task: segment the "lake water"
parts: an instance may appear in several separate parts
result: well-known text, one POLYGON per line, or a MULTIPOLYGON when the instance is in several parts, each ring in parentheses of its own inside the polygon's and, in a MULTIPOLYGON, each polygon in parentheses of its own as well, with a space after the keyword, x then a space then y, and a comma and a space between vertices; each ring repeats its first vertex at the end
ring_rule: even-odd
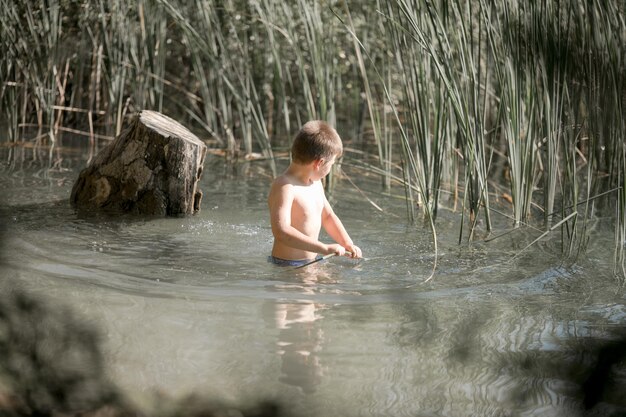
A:
MULTIPOLYGON (((366 258, 360 262, 338 258, 296 271, 267 264, 272 239, 265 200, 272 177, 265 161, 227 165, 218 157, 208 156, 201 185, 204 195, 201 213, 191 217, 159 219, 78 215, 68 204, 72 184, 86 163, 87 152, 0 148, 0 180, 4 236, 0 291, 21 289, 52 302, 70 306, 79 318, 99 329, 109 377, 140 405, 156 391, 179 397, 193 392, 234 402, 276 399, 290 412, 298 416, 584 416, 582 385, 596 367, 602 347, 623 339, 626 322, 625 291, 613 274, 613 229, 602 219, 591 224, 593 237, 586 253, 574 261, 562 262, 558 234, 511 258, 541 233, 527 228, 490 242, 457 243, 461 213, 442 210, 438 222, 439 251, 435 276, 427 283, 435 258, 429 227, 407 223, 404 201, 382 194, 376 178, 363 178, 347 161, 343 168, 384 212, 376 211, 348 181, 340 181, 330 201, 366 258)), ((596 415, 622 415, 626 407, 622 389, 626 386, 625 357, 621 354, 605 380, 611 382, 597 404, 591 404, 596 415)), ((495 227, 502 231, 511 226, 508 220, 494 214, 495 227)), ((396 186, 392 194, 403 195, 402 188, 396 186)))

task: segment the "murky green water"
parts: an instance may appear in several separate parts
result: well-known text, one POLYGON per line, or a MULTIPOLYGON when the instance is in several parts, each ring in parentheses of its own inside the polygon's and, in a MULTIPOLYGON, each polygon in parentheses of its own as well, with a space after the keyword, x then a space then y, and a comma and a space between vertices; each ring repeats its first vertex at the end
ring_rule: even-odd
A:
MULTIPOLYGON (((460 214, 443 211, 438 222, 440 247, 436 275, 427 283, 435 258, 428 226, 406 224, 404 202, 380 193, 377 179, 358 179, 359 171, 344 168, 385 212, 376 211, 347 181, 340 182, 331 202, 366 258, 360 262, 337 258, 316 267, 293 271, 266 263, 272 240, 265 199, 272 178, 263 161, 227 167, 217 157, 208 157, 201 186, 205 196, 201 213, 193 217, 170 219, 112 218, 78 215, 67 204, 72 184, 87 159, 80 154, 40 151, 0 148, 0 176, 4 238, 0 291, 22 290, 71 307, 79 317, 99 328, 110 378, 140 403, 157 390, 176 396, 196 392, 238 402, 273 397, 299 416, 582 416, 583 383, 597 364, 599 348, 625 334, 626 314, 624 291, 612 273, 613 231, 601 221, 594 223, 594 240, 575 264, 561 262, 557 237, 538 244, 510 263, 512 256, 540 234, 532 231, 517 232, 491 242, 457 245, 460 214)), ((609 376, 613 381, 593 410, 603 415, 626 406, 621 394, 626 382, 623 354, 609 376)), ((504 230, 509 221, 495 217, 496 226, 504 230)))

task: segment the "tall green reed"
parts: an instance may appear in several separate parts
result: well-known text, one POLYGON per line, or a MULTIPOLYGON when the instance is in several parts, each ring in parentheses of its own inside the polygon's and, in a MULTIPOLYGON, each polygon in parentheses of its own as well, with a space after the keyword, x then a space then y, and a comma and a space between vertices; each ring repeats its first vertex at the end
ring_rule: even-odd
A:
MULTIPOLYGON (((275 80, 279 84, 273 95, 281 104, 287 132, 294 121, 298 126, 311 119, 323 119, 333 125, 337 124, 338 106, 344 113, 344 123, 352 109, 351 105, 358 108, 358 102, 350 98, 351 87, 355 80, 346 70, 346 40, 350 39, 343 31, 332 10, 323 3, 305 0, 299 0, 291 2, 278 2, 271 0, 254 2, 260 21, 264 23, 270 42, 269 48, 272 52, 272 59, 275 63, 275 80)), ((326 182, 326 190, 331 190, 335 181, 335 175, 332 171, 326 182)), ((346 131, 350 129, 338 129, 346 131)))
POLYGON ((230 154, 234 154, 240 148, 235 136, 239 134, 246 154, 252 153, 253 137, 257 137, 265 156, 271 158, 272 153, 262 102, 256 87, 263 84, 263 79, 258 77, 256 73, 265 74, 265 69, 254 66, 259 60, 254 53, 258 46, 255 28, 251 28, 249 22, 249 10, 245 7, 238 9, 233 1, 217 1, 203 0, 184 8, 167 1, 161 1, 175 25, 183 30, 183 43, 188 49, 193 70, 191 74, 198 80, 198 93, 202 100, 187 107, 187 112, 202 121, 203 126, 221 142, 225 144, 230 154), (196 112, 196 105, 200 106, 200 118, 196 112))
POLYGON ((408 137, 409 145, 415 146, 417 162, 412 175, 425 199, 430 202, 431 179, 440 176, 429 156, 445 154, 445 148, 432 152, 438 141, 427 130, 438 124, 424 121, 429 110, 442 109, 441 103, 448 103, 450 110, 447 137, 456 136, 465 175, 464 189, 473 229, 478 209, 484 206, 489 229, 489 190, 491 154, 487 151, 505 143, 515 227, 533 220, 533 208, 542 213, 546 229, 552 231, 553 216, 559 212, 563 220, 559 225, 565 236, 563 245, 571 254, 573 241, 586 242, 586 220, 577 227, 579 216, 572 215, 581 202, 586 203, 583 219, 591 218, 594 207, 593 196, 607 189, 601 182, 619 186, 622 180, 616 179, 616 156, 624 145, 623 110, 624 72, 623 61, 624 11, 617 6, 588 2, 584 11, 576 1, 555 4, 546 1, 529 4, 514 1, 442 2, 397 0, 387 10, 390 40, 399 58, 408 132, 417 138, 408 137), (419 88, 426 84, 420 76, 436 79, 443 88, 419 88), (427 101, 430 93, 435 97, 446 97, 447 102, 427 101), (433 70, 430 77, 425 69, 431 61, 433 70), (599 180, 598 173, 608 176, 607 181, 599 180), (428 102, 428 107, 418 107, 422 102, 428 102), (588 186, 580 188, 582 178, 588 186))
POLYGON ((90 112, 98 112, 104 109, 106 125, 113 126, 115 135, 120 133, 126 117, 132 108, 139 109, 149 108, 162 111, 163 107, 167 49, 167 16, 162 6, 156 2, 143 0, 132 3, 116 0, 98 0, 93 8, 87 8, 82 18, 83 28, 88 35, 84 42, 93 52, 94 61, 90 69, 90 83, 87 107, 90 112))
MULTIPOLYGON (((488 176, 490 156, 488 152, 486 138, 487 97, 488 61, 482 62, 485 48, 482 19, 475 21, 477 13, 469 2, 464 4, 458 1, 450 2, 428 2, 398 0, 394 3, 403 19, 397 23, 418 46, 408 58, 408 63, 403 66, 410 69, 425 57, 431 61, 432 74, 436 76, 439 83, 433 93, 440 101, 436 104, 442 118, 437 125, 440 136, 445 131, 447 137, 455 136, 463 158, 465 182, 464 202, 468 204, 471 225, 469 235, 471 239, 478 220, 477 215, 480 209, 484 209, 487 230, 491 229, 489 206, 488 176), (450 118, 451 128, 442 129, 447 123, 450 118), (444 111, 449 107, 451 111, 449 115, 444 111), (477 36, 473 31, 478 27, 477 36)), ((426 181, 427 173, 434 165, 429 148, 431 141, 424 129, 431 125, 426 120, 413 119, 413 128, 423 136, 418 145, 423 158, 422 169, 416 171, 415 178, 422 182, 422 195, 430 195, 429 186, 426 181)), ((434 143, 441 148, 437 152, 438 159, 447 148, 438 137, 434 143)), ((409 91, 406 96, 419 97, 427 89, 409 91)), ((434 103, 426 102, 425 107, 412 113, 423 114, 434 103)), ((407 79, 416 79, 414 85, 419 86, 418 74, 407 79)), ((437 178, 442 171, 433 173, 433 178, 437 178)), ((408 99, 418 104, 418 98, 408 99)), ((428 201, 431 207, 437 206, 428 201)))
MULTIPOLYGON (((18 83, 14 81, 5 81, 0 87, 0 114, 4 114, 6 118, 8 138, 9 142, 18 142, 19 118, 19 94, 21 90, 18 83)), ((7 60, 0 63, 0 80, 6 80, 17 79, 13 62, 7 60)))
POLYGON ((577 240, 579 254, 588 240, 587 231, 588 221, 593 215, 596 196, 618 185, 621 180, 615 178, 615 157, 623 146, 623 118, 615 115, 623 110, 624 67, 620 60, 625 48, 615 47, 623 36, 623 11, 610 4, 587 2, 584 7, 576 0, 558 3, 544 1, 531 3, 503 2, 489 30, 500 96, 500 121, 504 140, 509 144, 508 159, 511 171, 511 186, 516 224, 530 220, 532 205, 542 211, 545 227, 549 230, 555 214, 567 219, 583 203, 582 216, 574 216, 572 222, 562 224, 563 248, 571 255, 577 240), (542 201, 535 198, 535 191, 541 191, 542 201), (608 181, 600 180, 605 175, 608 181))
POLYGON ((135 11, 128 7, 126 2, 119 0, 106 1, 98 0, 97 6, 98 14, 98 25, 92 34, 92 41, 102 53, 98 55, 98 69, 103 69, 96 74, 96 86, 102 86, 102 93, 99 88, 95 92, 94 98, 96 101, 95 105, 98 109, 101 105, 108 108, 106 124, 114 127, 115 136, 121 132, 123 121, 124 99, 128 86, 127 79, 131 81, 129 61, 132 48, 136 50, 137 45, 133 40, 135 33, 131 28, 135 28, 135 11), (104 103, 99 103, 102 94, 104 103))
POLYGON ((423 209, 432 217, 436 219, 441 189, 444 183, 450 183, 453 177, 451 168, 456 158, 450 141, 451 123, 450 104, 441 78, 437 76, 437 64, 431 56, 425 52, 424 47, 402 28, 404 24, 419 22, 420 28, 428 24, 426 13, 415 4, 404 3, 403 9, 396 9, 388 2, 386 23, 395 52, 395 59, 399 71, 405 107, 403 112, 409 143, 404 147, 415 153, 415 180, 423 209))
POLYGON ((617 190, 616 218, 615 225, 615 241, 614 264, 614 275, 626 278, 626 181, 624 177, 626 176, 626 148, 623 148, 620 160, 621 164, 620 175, 621 186, 617 190))
POLYGON ((464 233, 467 222, 462 221, 459 235, 473 238, 482 209, 485 229, 491 229, 491 202, 495 192, 509 187, 514 228, 542 220, 546 231, 562 230, 564 252, 572 254, 583 249, 588 234, 587 223, 602 208, 616 212, 616 263, 623 254, 623 198, 624 170, 624 71, 626 36, 623 5, 618 2, 568 0, 535 2, 479 0, 380 0, 366 4, 347 0, 338 4, 303 0, 202 0, 194 3, 175 0, 143 0, 131 3, 114 0, 96 0, 83 7, 66 0, 29 0, 22 2, 0 1, 0 44, 5 58, 0 69, 0 107, 15 139, 20 126, 35 125, 47 130, 45 137, 56 139, 63 123, 88 126, 92 138, 96 129, 119 131, 128 112, 146 107, 164 111, 200 127, 231 155, 260 153, 270 160, 297 126, 312 118, 325 118, 343 131, 367 132, 352 139, 352 147, 361 146, 367 159, 376 161, 368 170, 380 174, 387 192, 395 182, 403 183, 410 218, 419 206, 432 225, 448 193, 461 196, 470 221, 470 233, 464 233))
POLYGON ((48 128, 47 136, 51 142, 55 142, 55 133, 54 129, 55 115, 54 107, 57 103, 59 78, 59 68, 66 54, 62 45, 62 15, 59 3, 55 1, 23 2, 14 2, 2 0, 0 7, 3 11, 0 15, 0 34, 3 40, 4 58, 12 64, 7 63, 8 69, 14 66, 14 70, 5 74, 15 76, 14 80, 6 79, 2 81, 5 86, 8 81, 12 81, 13 86, 20 85, 26 86, 34 97, 28 97, 28 102, 23 104, 29 112, 33 109, 37 116, 37 125, 41 131, 44 127, 48 128))
MULTIPOLYGON (((379 98, 381 94, 376 91, 377 83, 370 81, 370 77, 380 75, 384 79, 385 68, 381 69, 381 74, 370 74, 367 68, 369 63, 363 55, 361 39, 377 35, 375 26, 369 34, 370 26, 364 26, 358 36, 347 2, 343 2, 343 11, 345 15, 345 24, 348 30, 352 35, 352 42, 357 65, 361 79, 369 121, 371 131, 377 151, 377 155, 380 166, 380 172, 384 173, 383 178, 383 188, 389 193, 391 186, 393 157, 393 143, 390 129, 385 128, 388 120, 385 102, 379 98)), ((387 69, 386 83, 391 86, 391 69, 393 57, 389 54, 383 53, 381 59, 377 60, 387 69)), ((383 23, 374 16, 365 16, 366 21, 376 21, 383 23)), ((371 52, 367 51, 369 60, 376 62, 376 58, 370 56, 371 52)), ((378 30, 383 32, 384 26, 380 23, 378 30)), ((376 10, 380 10, 381 5, 378 1, 376 10)), ((335 15, 343 22, 342 18, 336 14, 335 15)), ((363 127, 359 127, 360 132, 363 127)))
POLYGON ((137 102, 136 106, 140 108, 151 108, 159 111, 163 111, 165 72, 166 68, 168 35, 167 28, 167 16, 163 7, 154 1, 142 0, 136 3, 137 20, 139 21, 139 34, 130 38, 131 47, 130 52, 130 64, 135 75, 133 84, 134 89, 133 96, 137 102))

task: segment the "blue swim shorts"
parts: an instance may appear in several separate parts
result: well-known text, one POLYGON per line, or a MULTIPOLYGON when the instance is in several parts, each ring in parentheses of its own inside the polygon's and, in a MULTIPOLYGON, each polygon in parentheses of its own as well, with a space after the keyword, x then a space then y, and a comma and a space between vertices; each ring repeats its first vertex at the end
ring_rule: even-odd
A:
POLYGON ((296 267, 304 265, 315 260, 320 259, 323 257, 320 255, 313 259, 293 260, 288 260, 276 257, 270 255, 267 259, 269 263, 272 263, 279 266, 292 266, 296 267))

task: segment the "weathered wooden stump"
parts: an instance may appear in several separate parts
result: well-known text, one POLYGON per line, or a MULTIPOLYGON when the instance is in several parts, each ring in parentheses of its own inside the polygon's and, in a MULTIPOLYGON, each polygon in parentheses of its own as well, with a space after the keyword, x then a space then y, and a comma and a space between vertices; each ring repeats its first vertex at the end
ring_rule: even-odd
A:
POLYGON ((144 110, 134 118, 130 126, 96 156, 90 165, 81 172, 73 187, 70 199, 73 206, 79 209, 113 211, 152 215, 167 215, 174 216, 194 213, 200 210, 202 194, 198 187, 198 182, 201 176, 207 147, 186 128, 172 119, 157 112, 144 110))

